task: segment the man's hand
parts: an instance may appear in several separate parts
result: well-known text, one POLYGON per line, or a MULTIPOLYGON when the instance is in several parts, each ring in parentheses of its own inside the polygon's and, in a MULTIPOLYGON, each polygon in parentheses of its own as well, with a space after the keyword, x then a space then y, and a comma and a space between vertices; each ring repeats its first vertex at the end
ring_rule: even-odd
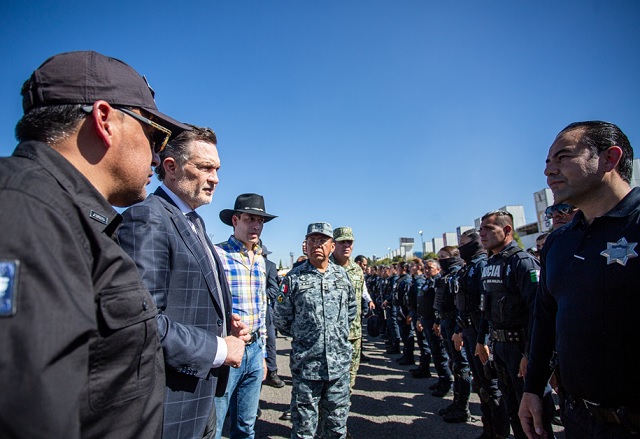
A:
POLYGON ((370 301, 368 305, 368 306, 370 310, 374 310, 376 307, 375 303, 372 301, 370 301))
POLYGON ((228 336, 224 338, 227 345, 227 356, 223 364, 229 366, 236 368, 240 366, 242 361, 245 349, 246 344, 241 338, 234 336, 228 336))
POLYGON ((437 337, 441 337, 440 329, 440 325, 436 323, 434 323, 433 326, 433 330, 435 334, 437 337))
POLYGON ((523 380, 526 375, 528 363, 528 361, 527 356, 526 358, 524 355, 520 362, 519 366, 519 370, 518 377, 523 378, 523 380))
POLYGON ((546 438, 547 435, 543 427, 542 416, 542 401, 537 395, 525 392, 523 395, 520 406, 518 415, 523 429, 528 438, 531 439, 546 438))
POLYGON ((263 372, 263 377, 262 381, 265 381, 267 377, 268 373, 267 363, 266 362, 266 358, 263 358, 263 368, 264 374, 263 372))
POLYGON ((234 313, 232 314, 231 329, 231 335, 240 339, 244 342, 250 342, 249 328, 246 324, 242 322, 239 315, 234 313))
POLYGON ((420 332, 422 332, 424 329, 422 323, 420 319, 419 318, 416 322, 416 330, 420 332))
POLYGON ((475 355, 479 357, 480 360, 483 365, 487 363, 489 359, 489 350, 488 346, 477 342, 476 346, 475 355))
POLYGON ((454 333, 452 336, 452 340, 454 343, 455 348, 457 351, 461 351, 461 350, 464 345, 462 334, 458 333, 454 333))

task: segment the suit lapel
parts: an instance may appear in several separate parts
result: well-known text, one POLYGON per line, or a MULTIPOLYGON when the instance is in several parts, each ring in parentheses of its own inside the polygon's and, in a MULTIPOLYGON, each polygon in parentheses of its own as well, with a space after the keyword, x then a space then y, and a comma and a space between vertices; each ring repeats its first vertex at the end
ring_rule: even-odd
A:
POLYGON ((206 237, 207 243, 214 256, 218 270, 218 278, 223 289, 221 293, 224 303, 220 304, 215 294, 216 282, 214 278, 215 274, 212 268, 208 257, 202 244, 197 235, 193 230, 189 221, 166 193, 160 187, 153 193, 162 199, 164 205, 170 213, 170 217, 178 233, 191 253, 198 262, 213 301, 217 305, 220 310, 225 310, 230 309, 226 299, 228 290, 226 279, 221 268, 221 262, 208 237, 206 237))

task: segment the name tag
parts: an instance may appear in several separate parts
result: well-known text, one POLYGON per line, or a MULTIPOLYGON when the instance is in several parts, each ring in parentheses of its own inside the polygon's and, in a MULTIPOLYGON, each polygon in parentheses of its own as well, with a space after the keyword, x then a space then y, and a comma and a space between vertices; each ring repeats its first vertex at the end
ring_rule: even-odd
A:
POLYGON ((0 317, 9 317, 15 315, 17 310, 18 278, 20 262, 17 260, 0 260, 0 317))

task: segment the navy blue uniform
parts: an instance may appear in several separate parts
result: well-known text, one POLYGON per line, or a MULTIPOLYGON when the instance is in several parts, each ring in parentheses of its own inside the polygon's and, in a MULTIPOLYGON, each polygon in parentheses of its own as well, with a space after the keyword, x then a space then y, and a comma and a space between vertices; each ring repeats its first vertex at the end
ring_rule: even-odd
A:
MULTIPOLYGON (((576 399, 598 403, 603 408, 616 409, 623 406, 630 413, 629 418, 637 423, 640 418, 640 375, 635 371, 640 343, 638 324, 640 317, 640 261, 637 244, 640 240, 640 189, 635 188, 611 211, 587 224, 582 213, 578 212, 573 222, 559 229, 548 237, 541 255, 542 266, 540 292, 537 299, 530 360, 525 391, 541 395, 549 373, 549 359, 554 348, 558 352, 561 381, 569 401, 565 414, 568 422, 576 427, 594 431, 597 416, 589 416, 583 402, 576 399)), ((613 429, 621 429, 619 436, 624 437, 624 427, 609 425, 613 429)))

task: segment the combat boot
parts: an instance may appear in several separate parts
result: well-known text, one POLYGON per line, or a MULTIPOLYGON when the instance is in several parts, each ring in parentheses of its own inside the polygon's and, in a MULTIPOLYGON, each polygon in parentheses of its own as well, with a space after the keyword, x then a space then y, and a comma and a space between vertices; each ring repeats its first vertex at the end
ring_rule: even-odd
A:
POLYGON ((403 354, 401 358, 397 360, 398 364, 403 365, 415 365, 414 349, 415 345, 414 337, 408 337, 405 341, 403 350, 403 354))
POLYGON ((415 378, 431 378, 430 365, 430 357, 426 355, 422 355, 420 359, 420 363, 418 367, 410 370, 411 375, 415 378))
POLYGON ((444 397, 448 395, 451 391, 451 383, 449 382, 439 382, 438 386, 431 392, 431 395, 437 397, 444 397))
POLYGON ((399 340, 394 340, 391 345, 386 351, 387 354, 398 354, 400 353, 399 340))
POLYGON ((448 423, 463 423, 468 421, 470 417, 470 413, 468 409, 455 405, 457 406, 443 416, 443 420, 448 423))
POLYGON ((438 411, 438 415, 443 416, 449 413, 454 410, 457 406, 457 402, 455 400, 447 406, 439 410, 438 411))

